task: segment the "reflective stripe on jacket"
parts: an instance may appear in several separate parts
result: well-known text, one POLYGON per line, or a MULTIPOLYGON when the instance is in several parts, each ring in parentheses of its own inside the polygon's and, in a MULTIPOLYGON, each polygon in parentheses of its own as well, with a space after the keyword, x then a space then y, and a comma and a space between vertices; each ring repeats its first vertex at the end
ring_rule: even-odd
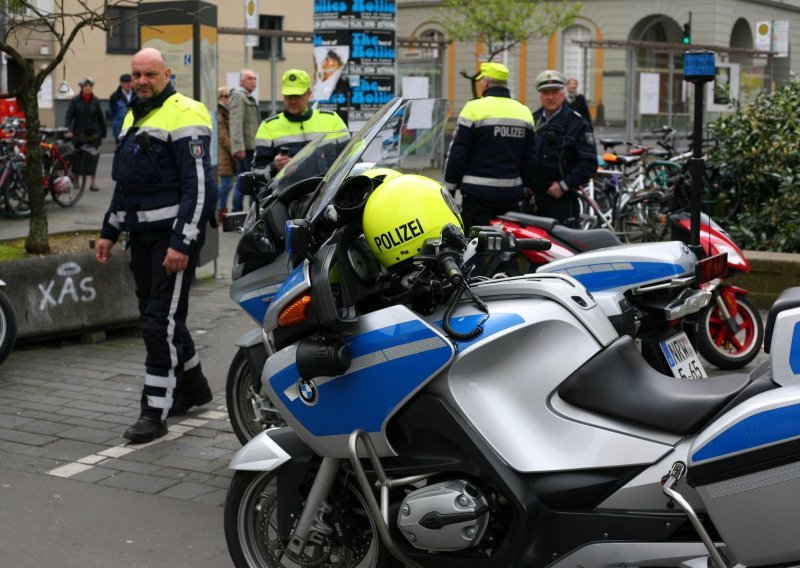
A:
POLYGON ((510 98, 508 88, 494 87, 486 90, 484 98, 468 101, 457 119, 458 126, 450 147, 445 168, 445 183, 448 189, 461 188, 463 192, 489 203, 507 203, 521 198, 523 186, 527 186, 533 171, 534 122, 530 110, 519 102, 510 98))
POLYGON ((256 134, 253 170, 260 170, 269 167, 282 146, 286 148, 291 157, 309 142, 321 134, 340 132, 348 132, 347 127, 342 119, 334 111, 314 110, 307 113, 308 118, 304 120, 293 117, 289 117, 283 112, 265 119, 261 124, 256 134))
POLYGON ((116 183, 114 194, 101 231, 101 237, 116 241, 121 230, 137 232, 165 229, 172 229, 171 247, 187 255, 215 208, 217 199, 217 189, 210 162, 211 119, 205 105, 175 92, 138 121, 134 122, 133 112, 129 111, 123 124, 121 139, 114 156, 112 176, 116 183))

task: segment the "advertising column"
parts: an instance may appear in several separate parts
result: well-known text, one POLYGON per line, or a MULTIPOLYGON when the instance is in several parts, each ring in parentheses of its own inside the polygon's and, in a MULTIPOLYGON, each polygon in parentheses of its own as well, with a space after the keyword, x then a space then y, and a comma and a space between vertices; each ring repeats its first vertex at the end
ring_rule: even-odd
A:
POLYGON ((351 131, 356 130, 396 94, 396 0, 315 0, 314 23, 315 84, 313 88, 314 100, 318 107, 338 111, 348 124, 351 131))

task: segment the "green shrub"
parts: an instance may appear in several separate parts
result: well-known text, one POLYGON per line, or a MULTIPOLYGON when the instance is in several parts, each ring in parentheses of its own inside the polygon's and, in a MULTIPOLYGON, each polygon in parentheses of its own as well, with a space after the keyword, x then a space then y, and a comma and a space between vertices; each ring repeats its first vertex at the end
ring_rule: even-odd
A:
POLYGON ((800 252, 800 81, 793 77, 788 84, 772 94, 762 93, 749 105, 710 124, 709 128, 719 145, 712 149, 710 159, 726 165, 725 169, 735 174, 743 183, 742 209, 729 228, 741 246, 749 249, 788 252, 800 252))

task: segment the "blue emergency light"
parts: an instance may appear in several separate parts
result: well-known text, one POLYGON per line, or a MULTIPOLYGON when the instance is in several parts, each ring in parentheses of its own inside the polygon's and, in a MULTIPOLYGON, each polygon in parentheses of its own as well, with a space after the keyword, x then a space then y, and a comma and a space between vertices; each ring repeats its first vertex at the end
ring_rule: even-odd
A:
POLYGON ((684 53, 684 79, 689 82, 696 83, 706 83, 714 80, 715 76, 715 53, 707 50, 692 50, 684 53))

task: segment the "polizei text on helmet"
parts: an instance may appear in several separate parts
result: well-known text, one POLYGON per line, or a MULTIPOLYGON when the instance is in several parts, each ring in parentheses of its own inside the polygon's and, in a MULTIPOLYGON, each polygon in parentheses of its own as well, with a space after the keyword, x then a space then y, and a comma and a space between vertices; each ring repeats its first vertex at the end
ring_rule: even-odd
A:
POLYGON ((424 230, 418 218, 417 218, 394 228, 375 237, 374 241, 379 251, 384 251, 401 245, 423 234, 424 230))

